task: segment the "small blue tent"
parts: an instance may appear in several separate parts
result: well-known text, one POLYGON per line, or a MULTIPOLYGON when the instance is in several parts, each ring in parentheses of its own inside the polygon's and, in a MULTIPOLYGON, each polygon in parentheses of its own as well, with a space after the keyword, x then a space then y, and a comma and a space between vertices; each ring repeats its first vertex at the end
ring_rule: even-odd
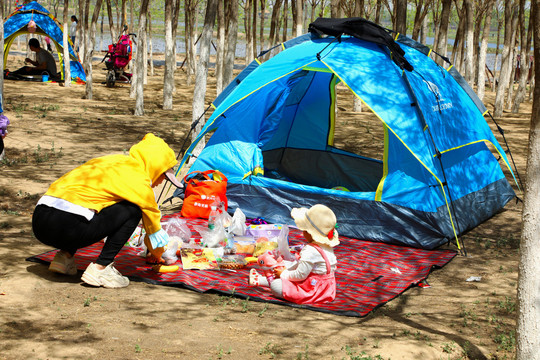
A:
MULTIPOLYGON (((215 131, 189 171, 218 169, 228 177, 227 197, 231 208, 240 207, 247 217, 263 217, 270 222, 292 224, 290 209, 322 203, 333 209, 337 216, 340 234, 357 238, 429 249, 436 248, 495 214, 515 195, 489 145, 509 168, 506 156, 483 117, 485 108, 453 66, 446 70, 430 58, 428 48, 402 36, 395 41, 387 30, 361 19, 367 30, 341 31, 333 36, 316 31, 317 19, 310 27, 310 33, 282 44, 283 51, 263 63, 256 60, 243 70, 213 103, 215 109, 198 136, 189 147, 180 163, 183 167, 199 140, 209 132, 215 131), (333 146, 335 122, 335 87, 338 82, 345 84, 379 119, 384 130, 384 153, 382 161, 339 150, 333 146), (371 33, 374 29, 377 36, 361 36, 357 32, 371 33), (348 188, 348 192, 333 188, 337 186, 348 188)), ((355 19, 331 20, 342 24, 355 19)))
MULTIPOLYGON (((4 22, 4 67, 7 67, 7 59, 10 48, 14 40, 19 36, 29 33, 27 26, 32 19, 37 25, 35 33, 41 35, 49 37, 55 45, 60 60, 61 78, 64 79, 63 38, 63 32, 61 24, 42 6, 35 1, 29 3, 17 8, 4 22)), ((71 78, 74 80, 80 79, 82 81, 86 81, 85 73, 76 53, 69 39, 68 42, 70 57, 70 68, 71 78)))

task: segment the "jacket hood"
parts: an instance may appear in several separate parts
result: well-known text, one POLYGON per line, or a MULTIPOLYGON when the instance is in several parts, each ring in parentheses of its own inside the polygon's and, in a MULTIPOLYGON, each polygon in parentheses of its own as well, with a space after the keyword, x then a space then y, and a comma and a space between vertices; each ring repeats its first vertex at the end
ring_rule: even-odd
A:
POLYGON ((161 175, 169 169, 174 167, 177 163, 174 151, 165 143, 165 141, 151 133, 147 133, 141 141, 130 148, 129 155, 138 162, 140 163, 145 170, 152 182, 153 185, 161 175))

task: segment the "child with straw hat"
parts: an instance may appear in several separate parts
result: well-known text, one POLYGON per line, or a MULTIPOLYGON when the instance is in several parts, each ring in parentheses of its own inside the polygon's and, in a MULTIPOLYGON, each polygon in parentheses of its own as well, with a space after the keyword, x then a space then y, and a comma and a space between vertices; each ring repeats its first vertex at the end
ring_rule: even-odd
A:
POLYGON ((296 208, 292 210, 291 215, 299 229, 303 231, 303 235, 308 244, 301 250, 299 261, 291 268, 285 270, 275 269, 276 279, 268 283, 268 279, 254 269, 250 270, 249 282, 250 286, 269 286, 274 296, 299 304, 309 304, 333 301, 336 295, 336 288, 335 273, 337 261, 333 248, 339 244, 338 233, 336 229, 337 223, 336 217, 332 210, 324 205, 318 204, 308 208, 296 208))

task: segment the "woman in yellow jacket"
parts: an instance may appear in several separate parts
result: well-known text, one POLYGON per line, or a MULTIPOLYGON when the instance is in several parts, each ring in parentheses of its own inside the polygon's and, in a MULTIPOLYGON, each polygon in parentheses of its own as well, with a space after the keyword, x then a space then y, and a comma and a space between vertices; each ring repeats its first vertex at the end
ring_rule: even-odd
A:
POLYGON ((114 259, 136 228, 142 218, 143 226, 150 239, 151 245, 156 248, 166 245, 169 241, 167 233, 160 227, 161 214, 155 199, 153 188, 160 184, 166 178, 179 187, 183 187, 176 178, 172 168, 178 163, 173 150, 161 139, 150 133, 137 144, 131 147, 128 155, 109 155, 93 159, 62 176, 50 186, 47 192, 38 202, 33 215, 32 224, 35 237, 43 243, 60 249, 49 266, 49 270, 70 275, 77 274, 74 256, 77 250, 95 243, 106 237, 106 241, 101 252, 96 261, 88 266, 82 276, 83 281, 94 286, 103 286, 107 288, 119 288, 129 285, 129 279, 121 275, 113 266, 114 259))

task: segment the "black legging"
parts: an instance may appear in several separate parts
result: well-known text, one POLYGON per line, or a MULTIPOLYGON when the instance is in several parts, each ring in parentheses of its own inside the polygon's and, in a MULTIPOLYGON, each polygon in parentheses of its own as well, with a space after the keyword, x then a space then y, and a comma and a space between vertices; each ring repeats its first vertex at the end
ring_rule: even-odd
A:
POLYGON ((37 239, 43 243, 68 252, 74 255, 78 249, 91 245, 106 237, 106 241, 96 263, 105 266, 111 263, 135 230, 142 216, 142 212, 140 208, 132 203, 124 201, 103 209, 89 221, 85 217, 60 210, 44 205, 38 205, 33 213, 32 224, 33 231, 37 239))

